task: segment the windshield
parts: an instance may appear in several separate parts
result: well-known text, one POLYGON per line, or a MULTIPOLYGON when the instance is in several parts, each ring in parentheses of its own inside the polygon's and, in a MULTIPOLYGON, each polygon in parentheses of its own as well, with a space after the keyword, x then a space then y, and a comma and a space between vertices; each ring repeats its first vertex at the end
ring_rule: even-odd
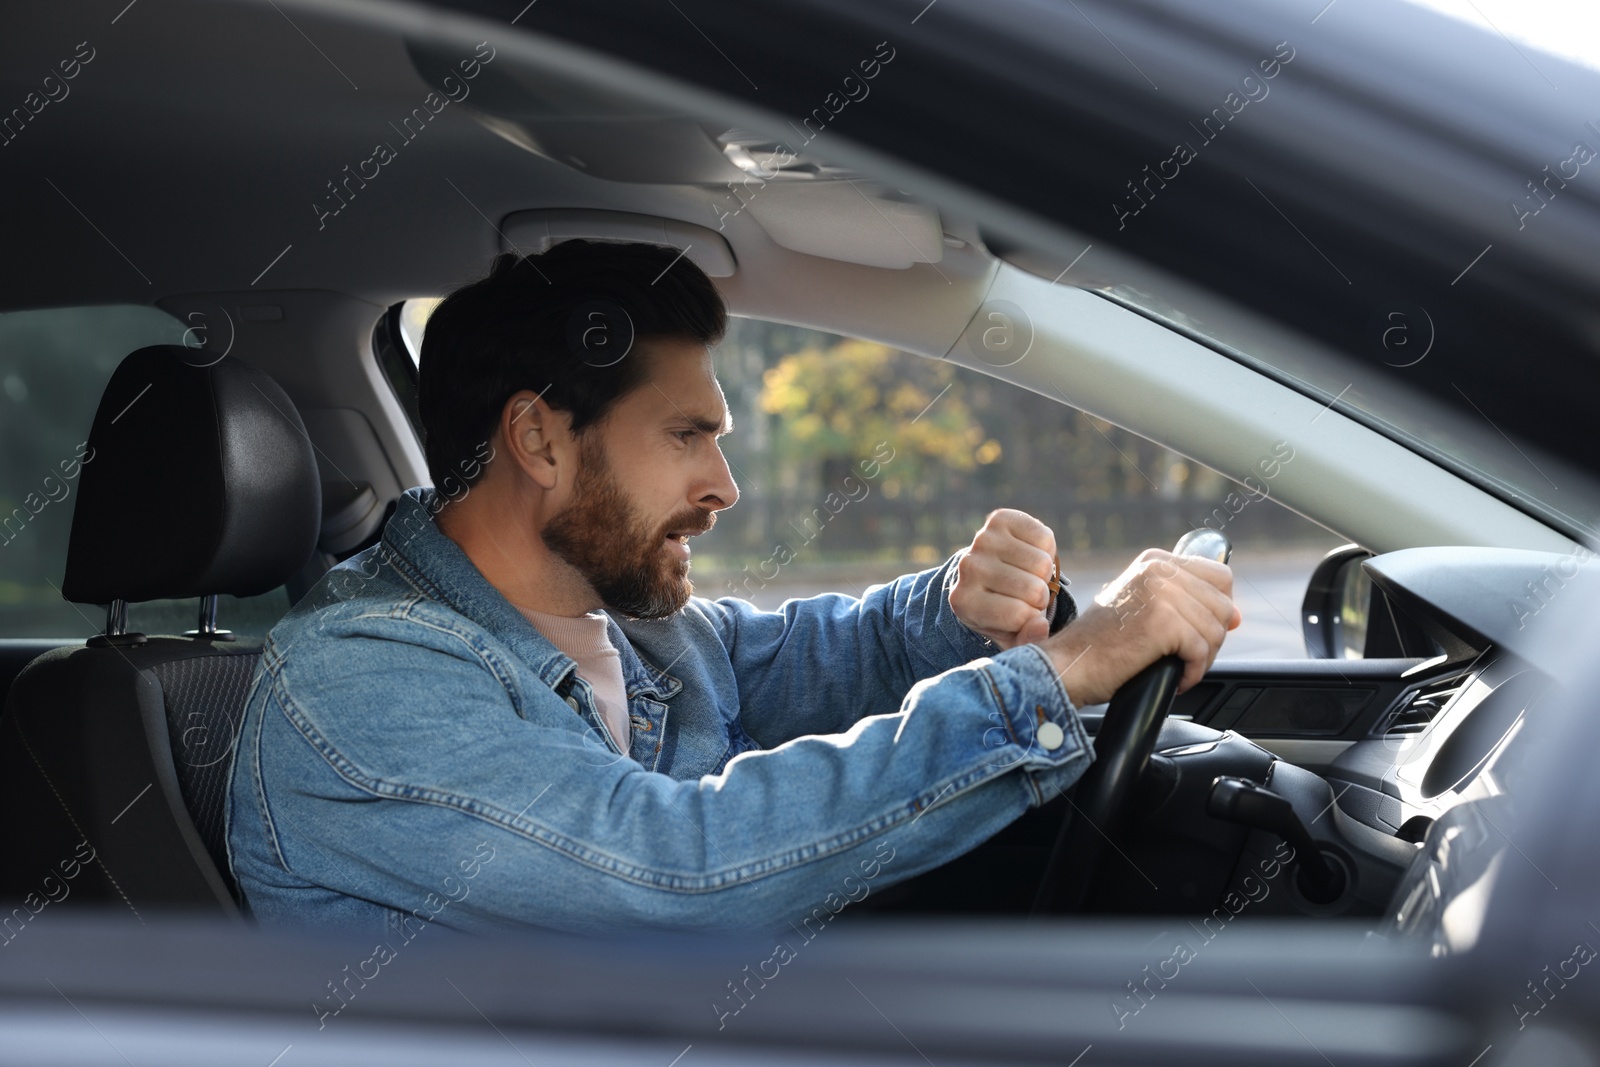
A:
POLYGON ((1374 357, 1366 363, 1267 325, 1241 309, 1184 299, 1182 309, 1147 289, 1117 283, 1092 290, 1327 403, 1329 407, 1385 434, 1578 540, 1595 540, 1600 526, 1600 483, 1591 475, 1501 428, 1496 415, 1508 392, 1530 372, 1527 357, 1483 361, 1440 350, 1435 323, 1424 307, 1398 300, 1377 310, 1367 328, 1374 340, 1374 357), (1432 359, 1432 374, 1414 373, 1432 359))
MULTIPOLYGON (((1268 205, 1295 230, 1284 233, 1320 259, 1334 295, 1326 305, 1296 307, 1283 291, 1248 311, 1224 285, 1205 294, 1151 275, 1104 279, 1089 288, 1322 401, 1580 541, 1593 541, 1600 523, 1600 485, 1585 459, 1590 363, 1566 347, 1585 348, 1597 325, 1580 309, 1575 318, 1548 302, 1561 283, 1535 279, 1526 262, 1508 268, 1502 258, 1526 252, 1528 208, 1516 226, 1493 232, 1482 244, 1448 248, 1449 273, 1423 287, 1351 268, 1348 255, 1332 245, 1328 228, 1307 233, 1304 216, 1269 200, 1268 205)), ((1410 0, 1480 32, 1488 56, 1503 56, 1509 76, 1532 94, 1533 114, 1554 113, 1543 91, 1587 85, 1586 72, 1600 71, 1600 7, 1561 0, 1410 0)), ((1441 201, 1475 189, 1462 161, 1424 145, 1427 129, 1463 131, 1448 105, 1429 112, 1425 100, 1454 76, 1447 60, 1414 82, 1383 83, 1395 109, 1409 113, 1415 138, 1403 153, 1434 169, 1425 181, 1441 201)), ((1541 127, 1526 142, 1515 138, 1475 149, 1491 204, 1527 191, 1493 169, 1505 157, 1534 176, 1574 155, 1586 162, 1600 143, 1596 123, 1559 125, 1559 136, 1541 127)), ((1592 187, 1573 179, 1560 185, 1565 197, 1551 217, 1570 237, 1581 225, 1574 208, 1592 187)), ((1391 174, 1362 197, 1394 193, 1397 156, 1384 156, 1391 174)), ((1556 184, 1553 179, 1534 206, 1541 211, 1556 184)), ((1388 152, 1369 137, 1374 153, 1388 152)))

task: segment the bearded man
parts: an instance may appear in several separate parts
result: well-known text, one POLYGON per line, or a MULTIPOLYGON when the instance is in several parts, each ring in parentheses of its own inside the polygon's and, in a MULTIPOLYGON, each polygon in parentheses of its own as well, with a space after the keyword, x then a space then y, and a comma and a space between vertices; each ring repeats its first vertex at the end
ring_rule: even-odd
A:
POLYGON ((451 294, 430 318, 420 360, 419 403, 432 485, 407 491, 378 544, 333 568, 269 635, 241 726, 228 803, 229 863, 249 908, 261 922, 361 927, 394 951, 429 923, 464 929, 775 928, 939 866, 971 849, 1072 784, 1094 756, 1076 707, 1102 702, 1141 668, 1172 652, 1184 658, 1183 689, 1198 681, 1238 618, 1226 565, 1148 549, 1082 613, 1052 587, 1056 548, 1051 530, 1020 511, 996 510, 968 546, 941 565, 850 597, 830 593, 761 611, 742 599, 693 597, 689 543, 739 498, 718 438, 733 429, 709 352, 726 330, 726 309, 710 280, 676 248, 569 240, 536 257, 500 256, 488 276, 451 294))

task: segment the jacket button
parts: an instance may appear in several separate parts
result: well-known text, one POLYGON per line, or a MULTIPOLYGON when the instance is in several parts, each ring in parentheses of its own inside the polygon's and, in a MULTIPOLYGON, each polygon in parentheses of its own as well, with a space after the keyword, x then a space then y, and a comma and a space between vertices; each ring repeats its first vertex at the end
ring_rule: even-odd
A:
POLYGON ((1060 748, 1066 739, 1063 729, 1053 721, 1046 721, 1036 729, 1036 738, 1042 747, 1048 751, 1054 751, 1060 748))
POLYGON ((565 703, 574 710, 579 710, 579 706, 578 701, 573 697, 569 696, 565 698, 565 703))

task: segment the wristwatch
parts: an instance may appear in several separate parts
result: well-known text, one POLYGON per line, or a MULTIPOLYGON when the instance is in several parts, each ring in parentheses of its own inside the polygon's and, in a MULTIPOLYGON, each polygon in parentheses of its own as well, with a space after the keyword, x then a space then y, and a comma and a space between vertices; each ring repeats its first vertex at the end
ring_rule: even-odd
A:
POLYGON ((1071 581, 1061 575, 1059 557, 1056 555, 1053 574, 1049 582, 1050 601, 1045 611, 1045 616, 1050 625, 1048 633, 1054 635, 1076 618, 1077 610, 1075 601, 1067 588, 1071 581))

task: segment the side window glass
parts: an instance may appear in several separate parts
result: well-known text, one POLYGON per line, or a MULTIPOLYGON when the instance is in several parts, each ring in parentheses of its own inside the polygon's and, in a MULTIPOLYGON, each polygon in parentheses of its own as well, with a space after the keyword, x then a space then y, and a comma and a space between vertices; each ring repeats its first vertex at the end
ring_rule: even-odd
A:
POLYGON ((442 298, 414 298, 403 301, 400 310, 399 323, 403 344, 414 365, 420 363, 421 348, 427 322, 432 313, 442 302, 442 298))
POLYGON ((426 324, 434 309, 442 302, 442 298, 415 298, 402 301, 389 309, 375 327, 373 342, 374 357, 420 441, 422 434, 417 390, 421 349, 426 324))
POLYGON ((693 574, 699 596, 740 596, 768 609, 786 598, 832 591, 861 596, 868 586, 937 564, 970 542, 989 512, 1001 506, 1025 511, 1052 527, 1073 596, 1084 605, 1145 547, 1171 548, 1181 534, 1202 524, 1224 531, 1234 543, 1235 597, 1246 621, 1224 643, 1221 657, 1304 658, 1299 612, 1307 578, 1321 555, 1344 540, 1275 502, 1268 482, 1240 485, 1176 452, 1056 401, 956 365, 899 352, 880 344, 750 319, 735 319, 714 360, 738 429, 722 441, 742 497, 695 550, 693 574))
MULTIPOLYGON (((0 637, 82 639, 103 629, 105 612, 97 606, 69 604, 60 595, 78 476, 88 455, 86 441, 104 385, 126 354, 146 345, 185 343, 185 325, 159 308, 125 305, 21 311, 0 314, 0 637)), ((283 590, 221 606, 219 624, 244 634, 261 632, 289 606, 283 590)), ((196 600, 130 605, 129 627, 155 633, 176 633, 195 627, 196 600)))

